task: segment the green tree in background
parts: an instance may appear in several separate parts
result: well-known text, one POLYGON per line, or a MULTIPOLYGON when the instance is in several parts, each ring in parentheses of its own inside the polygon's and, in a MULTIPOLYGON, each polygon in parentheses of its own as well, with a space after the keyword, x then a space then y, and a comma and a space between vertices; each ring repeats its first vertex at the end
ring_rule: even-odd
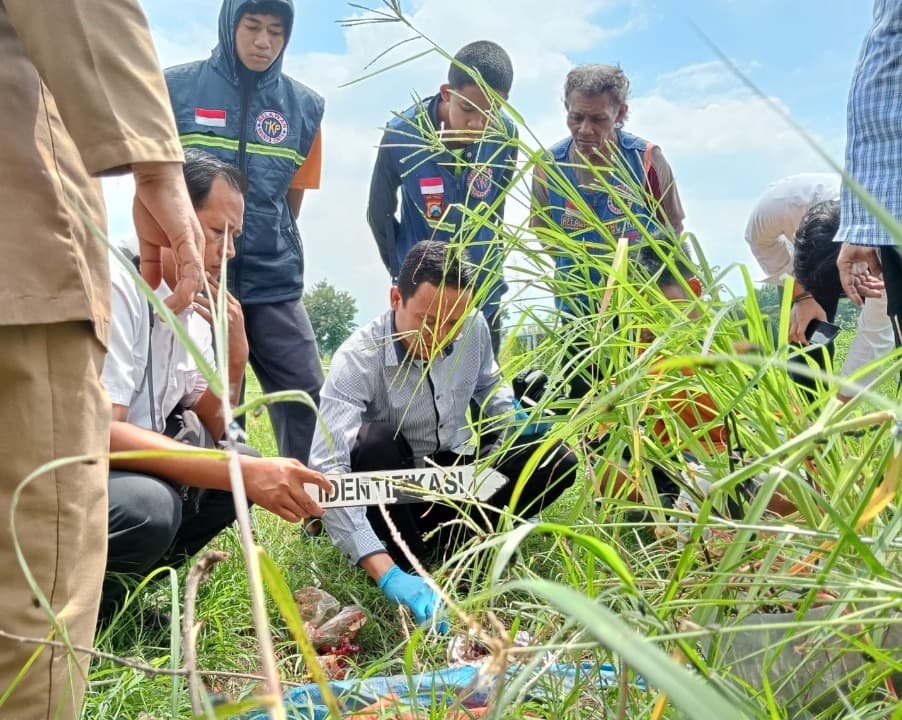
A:
POLYGON ((780 288, 775 285, 765 283, 761 285, 756 289, 756 293, 758 304, 762 314, 767 315, 772 318, 775 322, 779 321, 781 302, 781 297, 780 288))
POLYGON ((354 318, 357 312, 356 301, 350 293, 338 290, 324 279, 317 282, 310 291, 305 293, 303 299, 321 354, 326 357, 331 357, 345 339, 350 336, 355 327, 354 318))

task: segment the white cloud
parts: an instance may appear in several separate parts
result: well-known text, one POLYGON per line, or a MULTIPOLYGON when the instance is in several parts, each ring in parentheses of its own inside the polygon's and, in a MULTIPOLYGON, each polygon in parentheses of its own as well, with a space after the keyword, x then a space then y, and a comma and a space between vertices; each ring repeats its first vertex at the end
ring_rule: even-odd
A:
MULTIPOLYGON (((820 162, 799 133, 790 126, 761 99, 753 96, 727 96, 698 104, 687 101, 676 101, 660 96, 651 96, 632 100, 628 125, 638 133, 649 137, 666 150, 670 160, 686 162, 712 155, 766 158, 782 165, 788 156, 805 163, 820 162)), ((785 112, 790 112, 778 98, 771 98, 773 102, 785 112)), ((827 139, 817 138, 830 149, 827 139)))
MULTIPOLYGON (((306 196, 299 223, 305 246, 307 287, 323 277, 358 299, 358 322, 365 322, 385 307, 389 283, 365 220, 369 181, 381 127, 393 112, 409 106, 412 95, 434 93, 447 75, 447 61, 435 53, 344 88, 340 86, 429 48, 425 41, 402 44, 368 67, 386 49, 412 34, 397 22, 343 29, 345 48, 341 53, 305 52, 291 46, 283 68, 325 96, 323 188, 306 196)), ((628 129, 661 145, 674 168, 688 214, 688 228, 696 231, 715 265, 749 258, 741 238, 746 213, 765 184, 784 173, 823 169, 804 142, 758 98, 748 94, 720 63, 704 63, 676 69, 660 76, 651 94, 632 98, 628 129)), ((416 0, 410 19, 432 40, 450 52, 477 38, 496 39, 510 52, 516 73, 511 99, 540 143, 546 146, 567 135, 561 101, 561 88, 573 54, 604 46, 606 39, 642 28, 648 13, 645 0, 559 0, 553 13, 545 0, 519 0, 515 14, 509 4, 474 0, 416 0)), ((163 65, 207 57, 216 40, 217 6, 198 0, 188 0, 190 21, 171 31, 175 4, 169 1, 149 12, 163 65)), ((130 187, 125 179, 106 183, 113 236, 129 232, 130 187)), ((511 202, 507 219, 514 222, 526 213, 522 204, 511 202)), ((837 138, 824 139, 834 155, 839 151, 837 138)))
MULTIPOLYGON (((799 132, 774 110, 773 106, 792 118, 792 110, 778 97, 764 99, 745 89, 726 66, 719 62, 683 67, 659 77, 654 95, 632 99, 628 128, 660 145, 673 168, 687 216, 686 228, 696 234, 710 264, 725 268, 736 263, 748 264, 751 277, 757 279, 763 276, 744 241, 744 228, 757 198, 771 181, 793 173, 826 171, 830 168, 799 132)), ((813 139, 834 158, 841 158, 842 138, 812 135, 813 139)), ((732 272, 727 280, 735 292, 744 293, 740 273, 732 272)))
MULTIPOLYGON (((708 97, 719 97, 737 94, 743 94, 747 92, 739 77, 724 63, 717 60, 689 65, 658 75, 654 94, 674 99, 687 98, 700 99, 708 97)), ((750 76, 755 66, 754 62, 738 66, 738 70, 746 76, 750 76)))

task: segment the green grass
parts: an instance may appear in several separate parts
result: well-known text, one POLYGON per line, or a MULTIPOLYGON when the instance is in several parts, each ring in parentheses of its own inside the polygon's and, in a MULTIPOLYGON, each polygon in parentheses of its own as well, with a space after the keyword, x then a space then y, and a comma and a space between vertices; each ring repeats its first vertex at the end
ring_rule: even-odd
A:
MULTIPOLYGON (((364 575, 331 545, 327 536, 309 537, 299 525, 293 525, 257 508, 252 512, 257 540, 282 571, 292 589, 312 585, 325 589, 344 604, 356 603, 366 610, 369 620, 358 637, 362 650, 350 674, 395 673, 445 665, 445 642, 418 642, 410 658, 406 658, 407 638, 399 612, 364 575)), ((217 565, 198 595, 197 618, 204 623, 198 639, 198 667, 245 673, 259 672, 247 586, 237 533, 233 528, 222 533, 209 546, 229 552, 232 558, 217 565)), ((172 705, 172 680, 167 677, 152 678, 106 660, 93 662, 84 713, 85 720, 115 717, 190 717, 190 705, 186 693, 181 693, 174 713, 172 705)), ((170 665, 169 638, 144 631, 137 619, 145 608, 168 609, 171 602, 169 584, 164 573, 159 580, 138 591, 132 601, 132 609, 98 637, 98 650, 154 666, 170 665)), ((483 623, 489 608, 507 625, 547 613, 544 608, 534 606, 521 594, 488 603, 478 588, 463 587, 456 594, 483 623)), ((526 541, 515 563, 514 577, 529 574, 551 578, 561 572, 561 546, 551 538, 537 536, 526 541)), ((274 605, 270 604, 270 619, 282 676, 288 682, 310 681, 302 659, 274 605)), ((569 491, 546 517, 587 527, 596 513, 595 503, 579 486, 569 491)), ((266 455, 277 455, 268 415, 264 412, 248 420, 248 441, 266 455)), ((235 700, 255 692, 256 681, 227 679, 211 681, 210 690, 235 700)), ((248 398, 261 391, 253 376, 249 375, 248 398)), ((181 595, 186 574, 184 568, 175 573, 181 595)), ((552 625, 543 625, 539 633, 549 639, 554 635, 552 625)), ((591 650, 578 655, 606 660, 591 650)), ((582 717, 573 708, 561 717, 582 717)), ((567 705, 582 699, 572 698, 562 700, 567 705)))
MULTIPOLYGON (((737 564, 730 569, 716 563, 730 552, 730 546, 711 541, 703 548, 679 548, 670 536, 656 537, 655 528, 660 516, 630 512, 630 504, 611 499, 598 505, 584 477, 542 516, 546 522, 558 522, 584 540, 607 545, 637 581, 637 591, 628 591, 600 557, 556 531, 530 535, 521 541, 509 564, 500 571, 493 568, 499 545, 489 541, 475 555, 459 557, 436 575, 443 582, 460 577, 447 587, 455 599, 484 628, 492 630, 489 612, 507 629, 528 629, 535 643, 560 661, 623 662, 623 656, 612 654, 579 627, 581 616, 594 628, 593 614, 607 608, 669 654, 678 620, 708 605, 720 623, 729 623, 744 601, 732 596, 706 596, 706 585, 724 583, 723 573, 742 573, 737 564), (591 602, 582 608, 564 604, 564 588, 572 588, 591 602), (534 590, 549 580, 561 589, 543 600, 534 590)), ((344 603, 358 603, 370 617, 359 638, 362 649, 350 676, 411 672, 445 665, 446 642, 416 638, 409 644, 398 611, 385 600, 379 590, 332 546, 325 535, 310 538, 302 529, 256 508, 253 516, 257 540, 282 571, 291 589, 309 585, 322 587, 344 603)), ((230 552, 232 558, 218 565, 199 593, 197 615, 203 625, 198 642, 198 667, 249 673, 259 672, 245 573, 236 531, 222 533, 211 546, 230 552)), ((93 662, 84 718, 135 717, 158 718, 191 716, 187 693, 179 690, 173 700, 173 679, 147 676, 107 661, 93 662)), ((169 639, 142 631, 136 620, 143 608, 167 608, 172 602, 166 575, 137 593, 132 611, 98 637, 98 649, 153 666, 170 666, 169 639)), ((538 709, 540 717, 614 717, 622 698, 630 718, 648 717, 657 694, 630 688, 624 697, 617 688, 578 687, 568 691, 553 685, 538 709)), ((282 678, 290 682, 310 681, 304 662, 273 603, 269 606, 270 621, 282 678)), ((741 561, 781 554, 798 557, 813 542, 784 535, 750 537, 741 561)), ((277 454, 268 415, 264 412, 248 420, 248 441, 268 456, 277 454)), ((235 700, 254 694, 256 681, 219 678, 210 682, 210 690, 235 700)), ((858 587, 860 572, 844 558, 836 567, 835 584, 858 587)), ((497 717, 523 717, 536 704, 510 700, 509 710, 497 717)), ((837 367, 841 364, 850 338, 843 332, 837 346, 837 367)), ((656 659, 648 648, 636 646, 637 663, 656 659)), ((752 575, 745 581, 761 595, 761 581, 752 575)), ((251 375, 248 387, 249 398, 261 391, 251 375)), ((465 631, 461 619, 452 616, 453 632, 465 631)), ((770 608, 769 601, 760 598, 749 607, 770 608)), ((186 571, 176 573, 180 597, 186 571)), ((885 562, 899 570, 895 553, 885 562)), ((584 432, 577 430, 568 436, 576 443, 584 432)), ((671 706, 664 717, 681 717, 671 706)), ((801 588, 810 587, 810 580, 802 580, 801 588)), ((430 717, 443 717, 437 709, 430 717)))
MULTIPOLYGON (((397 612, 363 573, 354 569, 343 555, 332 546, 325 534, 310 538, 300 525, 291 524, 257 507, 252 512, 257 541, 281 569, 292 589, 313 585, 329 591, 344 604, 357 603, 366 610, 370 620, 358 636, 363 649, 357 660, 362 666, 377 662, 400 672, 402 664, 396 658, 404 641, 397 612)), ((196 618, 204 623, 198 640, 198 667, 246 673, 259 673, 247 584, 237 532, 233 527, 220 534, 209 547, 228 551, 232 558, 217 565, 209 580, 200 588, 196 618)), ((132 718, 142 712, 157 718, 172 717, 171 698, 172 680, 165 677, 149 678, 134 670, 122 669, 109 661, 94 661, 91 670, 91 680, 84 711, 84 719, 117 717, 132 718)), ((169 638, 143 631, 137 620, 144 608, 167 610, 171 602, 166 574, 133 597, 132 609, 99 636, 97 649, 154 666, 169 666, 169 638)), ((272 628, 283 679, 294 682, 309 681, 302 659, 274 605, 270 604, 272 628)), ((277 448, 267 412, 248 419, 248 442, 267 456, 277 456, 277 448)), ((257 682, 232 679, 212 682, 212 689, 236 699, 253 692, 257 682)), ((249 371, 247 399, 260 394, 259 384, 249 371)), ((176 717, 191 716, 187 694, 182 695, 176 717)), ((183 592, 186 570, 177 571, 179 593, 183 592)))

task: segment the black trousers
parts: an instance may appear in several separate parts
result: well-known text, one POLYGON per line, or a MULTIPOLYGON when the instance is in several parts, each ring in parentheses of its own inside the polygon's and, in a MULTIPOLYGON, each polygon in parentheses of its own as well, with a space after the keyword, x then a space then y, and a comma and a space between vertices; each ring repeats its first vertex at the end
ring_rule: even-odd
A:
MULTIPOLYGON (((385 506, 387 513, 405 543, 417 558, 426 563, 436 562, 453 553, 456 548, 473 536, 474 530, 469 525, 451 522, 460 518, 460 510, 447 505, 426 503, 385 506)), ((525 483, 514 511, 519 515, 527 516, 535 514, 558 498, 574 482, 578 461, 577 456, 560 442, 542 461, 525 483)), ((415 467, 410 447, 405 438, 389 423, 371 423, 362 426, 351 454, 351 471, 371 471, 415 467)), ((521 443, 513 447, 494 467, 510 480, 488 500, 485 511, 490 527, 484 527, 488 532, 496 528, 502 510, 508 506, 520 474, 533 453, 534 448, 521 443)), ((394 540, 379 508, 370 506, 367 510, 369 522, 393 559, 402 569, 411 570, 410 564, 394 540)), ((438 452, 430 458, 441 465, 473 461, 451 452, 438 452)), ((469 513, 471 519, 484 526, 485 522, 479 508, 469 513)))
MULTIPOLYGON (((302 300, 278 303, 256 304, 242 306, 249 349, 249 362, 265 393, 289 390, 302 390, 308 393, 315 404, 319 405, 319 394, 324 378, 314 332, 302 300)), ((280 455, 294 458, 307 465, 317 417, 313 409, 300 402, 279 402, 270 405, 268 409, 280 455)))
MULTIPOLYGON (((154 476, 126 471, 111 471, 109 476, 108 553, 106 572, 131 575, 141 578, 158 568, 166 566, 178 567, 204 547, 235 520, 233 498, 229 491, 205 490, 196 505, 191 497, 187 502, 173 484, 154 476)), ((110 617, 123 597, 125 588, 119 578, 106 577, 101 604, 101 616, 110 617)), ((259 453, 252 447, 241 445, 238 453, 259 457, 259 453)))
POLYGON ((897 245, 880 247, 879 253, 887 298, 887 312, 892 324, 896 346, 902 345, 902 253, 897 245))

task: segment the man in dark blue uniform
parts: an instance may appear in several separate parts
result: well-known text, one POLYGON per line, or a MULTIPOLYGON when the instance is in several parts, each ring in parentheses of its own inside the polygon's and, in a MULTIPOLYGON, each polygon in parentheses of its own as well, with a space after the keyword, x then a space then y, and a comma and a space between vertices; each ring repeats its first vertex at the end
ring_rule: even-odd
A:
MULTIPOLYGON (((323 378, 315 337, 303 303, 303 252, 296 222, 305 190, 319 187, 321 160, 320 125, 325 104, 319 95, 281 72, 283 53, 291 32, 294 10, 290 0, 224 0, 219 19, 219 42, 209 59, 167 69, 166 78, 183 146, 201 148, 240 168, 249 180, 243 233, 236 243, 236 257, 229 267, 229 289, 242 305, 249 348, 249 361, 265 392, 303 390, 317 403, 323 378)), ((307 463, 315 422, 314 410, 303 403, 287 402, 270 406, 270 413, 280 454, 307 463)))

